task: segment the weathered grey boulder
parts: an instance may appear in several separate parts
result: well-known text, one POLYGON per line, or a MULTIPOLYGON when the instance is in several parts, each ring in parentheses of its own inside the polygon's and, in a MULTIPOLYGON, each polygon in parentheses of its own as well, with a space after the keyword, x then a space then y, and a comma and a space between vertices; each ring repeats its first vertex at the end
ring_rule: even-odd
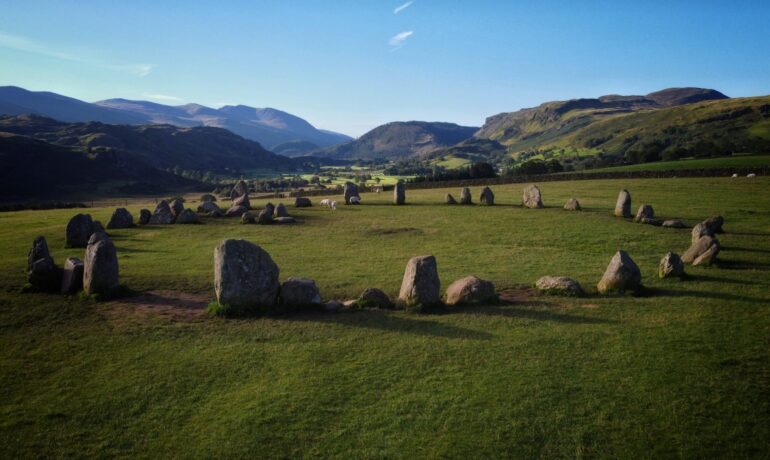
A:
POLYGON ((493 283, 471 275, 457 280, 450 284, 446 292, 446 303, 449 305, 460 305, 483 304, 496 303, 498 299, 493 283))
POLYGON ((639 223, 644 219, 654 219, 654 210, 652 206, 647 204, 642 204, 639 208, 637 213, 633 221, 639 223))
POLYGON ((405 183, 399 180, 394 187, 394 204, 401 205, 405 204, 406 199, 405 198, 405 183))
POLYGON ((454 205, 458 203, 457 202, 453 196, 451 194, 447 193, 445 196, 445 203, 450 205, 454 205))
POLYGON ((107 229, 116 229, 129 228, 134 226, 133 217, 129 211, 124 208, 117 208, 113 213, 107 225, 107 229))
POLYGON ((205 201, 200 204, 197 209, 198 212, 204 214, 215 217, 223 216, 221 208, 213 201, 205 201))
POLYGON ((669 219, 671 220, 666 220, 662 222, 661 226, 667 228, 687 228, 686 224, 680 220, 676 219, 669 219))
POLYGON ((289 277, 285 282, 281 284, 280 293, 281 304, 285 307, 292 308, 296 308, 320 306, 321 302, 321 296, 314 280, 306 278, 294 277, 289 277))
POLYGON ((246 208, 250 208, 250 202, 248 194, 245 194, 234 198, 231 203, 231 207, 236 207, 241 206, 246 208))
POLYGON ((619 250, 613 257, 597 287, 598 292, 602 294, 614 292, 621 293, 638 291, 641 287, 641 273, 638 267, 635 263, 625 251, 619 250))
POLYGON ((480 204, 484 205, 488 205, 490 206, 495 204, 494 201, 494 194, 490 188, 485 186, 482 190, 480 197, 480 204))
POLYGON ((176 224, 200 224, 201 222, 197 214, 191 209, 187 208, 182 211, 176 218, 176 224))
POLYGON ((89 239, 94 230, 94 226, 92 218, 89 214, 85 214, 79 213, 71 218, 67 225, 65 233, 65 243, 67 247, 86 247, 89 239))
POLYGON ((718 214, 717 216, 712 216, 701 223, 709 230, 709 232, 713 235, 717 234, 724 233, 722 227, 724 223, 724 218, 718 214))
POLYGON ((615 216, 620 217, 631 218, 631 196, 629 192, 625 189, 621 190, 617 199, 614 212, 615 216))
POLYGON ((70 294, 78 292, 83 289, 84 268, 84 264, 80 259, 73 257, 69 257, 65 263, 63 269, 60 291, 63 294, 70 294))
POLYGON ((373 308, 388 309, 393 307, 393 304, 389 297, 382 290, 375 288, 366 288, 361 294, 357 300, 357 306, 360 308, 373 308))
POLYGON ((249 188, 247 182, 244 180, 239 180, 231 190, 229 196, 231 200, 235 200, 235 199, 243 196, 247 196, 249 192, 249 188))
POLYGON ((538 186, 533 184, 524 189, 522 200, 524 206, 528 208, 543 208, 543 205, 541 192, 538 186))
POLYGON ((311 198, 303 197, 297 197, 295 200, 295 207, 299 208, 304 207, 312 207, 312 203, 310 199, 311 198))
POLYGON ((286 207, 283 203, 279 203, 275 208, 274 213, 274 217, 288 217, 289 215, 286 207))
POLYGON ((139 222, 138 220, 139 225, 145 225, 149 224, 151 219, 152 213, 147 209, 142 209, 141 208, 139 218, 139 222))
POLYGON ((268 202, 265 206, 264 210, 272 217, 274 215, 275 211, 275 205, 274 205, 270 202, 268 202))
POLYGON ((43 236, 38 236, 33 242, 32 247, 28 253, 27 279, 33 290, 43 292, 54 292, 58 291, 61 283, 62 271, 55 263, 49 252, 46 240, 43 236))
POLYGON ((419 311, 441 303, 440 296, 440 282, 437 269, 437 265, 435 257, 430 255, 414 257, 408 261, 405 271, 399 295, 399 303, 406 308, 419 311))
POLYGON ((176 218, 178 216, 185 210, 183 201, 179 199, 176 199, 171 202, 169 206, 171 210, 171 211, 176 218))
POLYGON ((269 224, 273 223, 272 213, 270 209, 266 207, 266 209, 261 210, 258 214, 256 218, 256 223, 262 225, 269 224))
POLYGON ((566 210, 574 211, 578 211, 582 210, 581 206, 579 202, 576 198, 573 197, 568 199, 565 203, 564 208, 566 210))
POLYGON ((683 254, 681 258, 684 263, 691 263, 694 265, 711 265, 716 259, 721 247, 718 240, 712 236, 708 235, 703 235, 683 254))
POLYGON ((535 286, 539 291, 547 294, 573 296, 581 296, 585 294, 583 289, 579 282, 571 278, 562 276, 544 276, 536 281, 535 286))
POLYGON ((465 205, 469 205, 473 204, 472 201, 472 196, 469 188, 468 187, 464 187, 461 191, 460 198, 460 204, 465 205))
POLYGON ((91 238, 86 249, 84 264, 83 287, 86 293, 91 294, 100 294, 104 295, 108 294, 118 287, 119 283, 119 267, 116 249, 112 241, 104 233, 95 233, 91 238))
POLYGON ((157 205, 150 219, 149 223, 157 225, 169 225, 174 223, 175 217, 169 205, 165 200, 161 200, 157 205))
POLYGON ((659 264, 659 270, 658 274, 660 278, 680 277, 684 275, 684 263, 678 254, 669 251, 661 260, 659 264))
POLYGON ((357 185, 352 182, 347 181, 344 185, 343 191, 345 204, 347 205, 351 204, 351 197, 358 197, 360 200, 360 197, 357 185))
POLYGON ((216 202, 217 200, 216 196, 212 194, 204 194, 200 197, 200 201, 203 202, 216 202))
POLYGON ((248 212, 244 212, 241 216, 241 223, 244 224, 252 224, 256 222, 256 217, 254 213, 250 211, 246 211, 248 212))
POLYGON ((250 309, 264 307, 271 307, 276 304, 280 287, 279 278, 279 269, 268 253, 258 246, 245 240, 228 239, 221 242, 214 250, 214 277, 215 293, 219 304, 228 306, 244 313, 250 309))
POLYGON ((296 220, 292 217, 288 216, 286 217, 277 217, 272 219, 272 222, 278 224, 292 224, 296 223, 296 220))
POLYGON ((691 243, 694 244, 704 236, 714 236, 714 235, 705 224, 701 223, 697 223, 693 228, 691 234, 691 243))
POLYGON ((248 208, 247 208, 243 206, 234 206, 232 207, 226 211, 225 216, 228 217, 238 217, 242 216, 245 212, 248 212, 248 208))

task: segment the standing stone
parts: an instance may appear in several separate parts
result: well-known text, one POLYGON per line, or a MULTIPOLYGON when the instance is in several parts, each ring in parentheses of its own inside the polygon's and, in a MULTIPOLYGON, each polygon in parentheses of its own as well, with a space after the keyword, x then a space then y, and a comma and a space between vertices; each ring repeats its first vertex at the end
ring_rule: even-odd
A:
POLYGON ((654 210, 652 206, 647 204, 642 204, 639 208, 637 213, 634 219, 634 222, 641 223, 646 219, 654 219, 654 210))
POLYGON ((709 230, 709 232, 713 235, 717 234, 724 233, 722 227, 724 223, 724 218, 718 214, 717 216, 712 216, 701 223, 709 230))
POLYGON ((41 236, 37 236, 33 242, 32 247, 28 253, 28 262, 27 269, 31 270, 33 263, 38 260, 43 259, 49 259, 53 260, 50 254, 45 237, 41 236))
POLYGON ((273 211, 269 208, 265 208, 259 212, 256 218, 256 223, 262 225, 271 224, 273 220, 272 217, 273 211))
POLYGON ((107 229, 117 229, 128 228, 133 227, 133 216, 124 208, 117 208, 113 213, 107 225, 107 229))
POLYGON ((46 240, 43 236, 39 236, 33 241, 33 245, 28 254, 28 262, 27 279, 33 290, 43 292, 55 292, 59 290, 62 274, 61 269, 55 265, 54 261, 49 252, 46 240))
POLYGON ((614 213, 616 217, 620 217, 631 218, 631 195, 626 189, 622 189, 617 199, 614 213))
POLYGON ((578 211, 582 210, 581 206, 579 202, 576 198, 572 197, 565 202, 564 209, 567 210, 574 211, 578 211))
POLYGON ((142 209, 140 210, 139 221, 139 225, 146 225, 150 223, 151 217, 152 216, 151 212, 147 209, 142 209))
POLYGON ((413 257, 408 262, 405 271, 399 295, 399 301, 405 308, 419 311, 425 308, 440 304, 440 282, 437 269, 437 265, 435 257, 431 255, 413 257))
POLYGON ((472 196, 469 188, 467 187, 466 187, 461 190, 460 199, 460 204, 465 205, 469 205, 473 204, 472 201, 472 196))
POLYGON ((184 203, 179 199, 174 199, 169 206, 174 216, 177 217, 184 211, 184 203))
POLYGON ((235 200, 237 198, 246 195, 248 195, 249 189, 247 182, 243 180, 239 180, 230 192, 229 197, 231 200, 235 200))
POLYGON ((157 225, 169 225, 174 223, 175 217, 169 205, 165 200, 161 200, 157 205, 150 219, 149 223, 157 225))
POLYGON ((108 294, 119 286, 119 268, 116 249, 112 241, 102 233, 95 233, 89 241, 85 254, 84 267, 83 286, 86 293, 91 294, 108 294))
POLYGON ((637 291, 641 286, 641 273, 638 267, 635 263, 625 251, 619 250, 613 257, 597 287, 598 293, 603 294, 613 292, 623 293, 629 291, 637 291))
POLYGON ((524 189, 522 201, 524 206, 530 208, 544 208, 542 200, 541 192, 538 186, 533 184, 524 189))
POLYGON ((493 283, 471 275, 454 281, 447 289, 446 294, 446 303, 449 305, 463 305, 496 303, 498 299, 493 283))
POLYGON ((180 212, 176 219, 175 224, 201 224, 200 220, 197 214, 191 209, 187 208, 180 212))
POLYGON ((280 292, 281 305, 292 309, 306 307, 320 306, 321 302, 321 297, 317 286, 314 280, 305 278, 294 277, 290 277, 281 285, 280 292))
POLYGON ((213 217, 221 217, 223 214, 221 209, 215 202, 211 201, 205 201, 200 204, 197 209, 198 213, 206 214, 213 217))
POLYGON ((283 203, 279 203, 276 207, 274 211, 274 217, 289 217, 289 215, 286 207, 283 203))
POLYGON ((720 249, 719 241, 715 238, 709 235, 703 235, 683 254, 681 258, 684 263, 691 263, 694 265, 710 265, 715 261, 720 249))
POLYGON ((312 207, 312 203, 310 199, 306 197, 297 197, 295 200, 295 207, 299 208, 304 207, 312 207))
POLYGON ((94 226, 92 218, 89 214, 78 214, 71 218, 67 225, 65 233, 65 242, 67 247, 86 247, 89 239, 94 230, 94 226))
POLYGON ((84 264, 79 258, 71 257, 66 260, 64 265, 60 291, 63 294, 70 294, 78 292, 83 288, 84 268, 84 264))
POLYGON ((405 204, 405 183, 399 180, 394 187, 394 204, 401 205, 405 204))
POLYGON ((252 224, 256 222, 256 217, 253 212, 249 211, 245 212, 241 215, 241 223, 244 224, 252 224))
POLYGON ((344 192, 344 200, 346 205, 351 204, 350 197, 358 197, 360 200, 360 197, 357 185, 349 181, 344 184, 343 194, 344 192))
POLYGON ((480 198, 480 204, 485 205, 491 206, 494 205, 494 194, 490 188, 485 186, 481 193, 480 198))
POLYGON ((583 296, 585 293, 579 282, 571 278, 562 276, 544 276, 536 281, 535 286, 540 292, 547 294, 573 296, 583 296))
POLYGON ((456 205, 457 203, 457 202, 453 196, 451 194, 447 193, 445 196, 445 203, 451 205, 456 205))
POLYGON ((669 251, 661 260, 659 266, 659 277, 662 278, 681 277, 684 273, 684 263, 678 254, 669 251))
POLYGON ((704 236, 715 236, 704 223, 697 223, 693 228, 691 234, 691 243, 694 244, 704 236))
POLYGON ((214 281, 216 297, 219 304, 229 306, 241 311, 261 307, 273 307, 276 303, 280 287, 279 278, 279 269, 268 253, 258 246, 245 240, 228 239, 221 242, 214 250, 214 281))
POLYGON ((225 216, 228 217, 239 217, 243 215, 244 213, 248 212, 248 208, 247 208, 243 206, 234 206, 232 207, 226 211, 225 216))
POLYGON ((250 202, 248 194, 245 194, 234 198, 231 203, 231 207, 236 207, 241 206, 246 208, 250 208, 250 202))

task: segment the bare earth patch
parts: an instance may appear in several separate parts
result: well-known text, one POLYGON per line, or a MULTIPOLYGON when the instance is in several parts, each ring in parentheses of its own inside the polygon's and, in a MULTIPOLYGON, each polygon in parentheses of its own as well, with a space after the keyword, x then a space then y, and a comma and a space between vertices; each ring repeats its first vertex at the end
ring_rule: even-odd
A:
POLYGON ((105 314, 112 320, 123 323, 139 320, 154 318, 166 319, 174 321, 194 321, 207 317, 207 308, 210 298, 204 295, 172 291, 150 291, 135 296, 124 298, 105 304, 105 314))

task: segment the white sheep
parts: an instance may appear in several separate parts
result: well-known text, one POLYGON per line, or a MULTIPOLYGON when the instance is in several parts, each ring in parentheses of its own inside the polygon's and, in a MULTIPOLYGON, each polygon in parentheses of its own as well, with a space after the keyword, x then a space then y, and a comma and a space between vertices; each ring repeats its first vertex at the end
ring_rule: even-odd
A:
POLYGON ((746 177, 748 178, 752 178, 756 177, 756 174, 754 173, 750 173, 749 175, 748 173, 746 177))
POLYGON ((730 177, 735 178, 736 178, 740 176, 736 173, 735 173, 730 177))
POLYGON ((332 200, 328 199, 324 199, 320 201, 320 206, 325 207, 331 206, 330 205, 332 200))
POLYGON ((337 208, 337 202, 336 200, 332 200, 330 204, 330 206, 332 210, 336 210, 337 208))
POLYGON ((360 197, 356 196, 351 196, 350 199, 350 204, 360 204, 361 200, 360 197))

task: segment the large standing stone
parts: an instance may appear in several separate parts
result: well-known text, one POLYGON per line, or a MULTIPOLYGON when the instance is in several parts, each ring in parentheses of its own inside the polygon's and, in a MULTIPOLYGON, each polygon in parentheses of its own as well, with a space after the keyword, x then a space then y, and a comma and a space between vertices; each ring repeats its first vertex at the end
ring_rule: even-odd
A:
POLYGON ((71 218, 67 225, 65 235, 65 242, 67 247, 86 247, 90 237, 94 232, 94 227, 92 217, 88 214, 77 214, 71 218))
POLYGON ((585 294, 583 289, 579 282, 571 278, 562 276, 544 276, 536 281, 535 286, 539 291, 548 294, 574 296, 581 296, 585 294))
POLYGON ((34 290, 44 292, 54 292, 58 291, 60 286, 62 273, 60 268, 56 266, 53 259, 50 255, 46 241, 43 236, 39 236, 33 241, 33 245, 28 254, 27 279, 34 290))
POLYGON ((124 208, 117 208, 113 213, 107 225, 107 229, 116 229, 129 228, 134 226, 133 217, 129 211, 124 208))
POLYGON ((290 308, 296 308, 320 306, 321 302, 321 297, 315 281, 311 279, 295 277, 290 277, 281 285, 280 292, 281 305, 290 308))
POLYGON ((349 181, 344 184, 343 194, 344 192, 344 200, 346 205, 351 204, 350 197, 358 197, 360 200, 360 197, 357 185, 349 181))
POLYGON ((654 219, 654 210, 652 206, 647 204, 642 204, 639 208, 633 222, 642 223, 643 219, 654 219))
POLYGON ((543 205, 541 192, 538 186, 533 184, 524 189, 522 201, 524 206, 530 208, 543 208, 543 205))
POLYGON ((361 294, 355 304, 360 308, 374 308, 387 309, 392 308, 393 304, 389 297, 382 290, 375 288, 366 288, 361 294))
POLYGON ((234 200, 239 197, 246 195, 248 195, 249 189, 247 182, 244 180, 239 180, 235 185, 231 191, 229 195, 230 199, 234 200))
POLYGON ((152 213, 147 209, 142 209, 140 210, 139 221, 139 225, 145 225, 149 224, 152 216, 152 213))
POLYGON ((119 268, 116 249, 112 241, 102 233, 95 233, 90 239, 85 253, 83 285, 85 292, 89 294, 108 294, 119 286, 119 268))
POLYGON ((157 205, 150 219, 149 223, 159 225, 169 225, 174 223, 175 217, 169 205, 165 200, 161 200, 157 205))
POLYGON ((295 207, 299 208, 304 207, 312 207, 312 203, 310 199, 306 197, 297 197, 295 200, 295 207))
POLYGON ((221 208, 213 201, 205 201, 200 204, 197 209, 198 213, 206 214, 213 217, 219 217, 223 215, 221 208))
POLYGON ((286 207, 283 203, 279 203, 276 207, 274 211, 274 217, 289 217, 289 215, 286 207))
POLYGON ((256 218, 256 223, 259 224, 264 225, 273 223, 272 212, 270 208, 265 208, 259 212, 256 218))
POLYGON ((495 303, 498 299, 493 283, 471 275, 454 281, 447 289, 446 294, 446 303, 450 305, 459 305, 482 304, 495 303))
POLYGON ((84 268, 84 264, 79 258, 71 257, 66 260, 64 265, 60 291, 63 294, 70 294, 78 292, 83 288, 84 268))
POLYGON ((447 193, 445 196, 445 203, 450 205, 454 205, 458 203, 457 202, 456 200, 451 194, 447 193))
POLYGON ((658 273, 660 278, 680 277, 684 275, 684 263, 678 254, 669 251, 661 260, 659 266, 659 271, 658 273))
POLYGON ((235 207, 240 206, 247 208, 247 209, 250 208, 250 202, 248 194, 245 194, 238 197, 236 197, 232 200, 231 207, 235 207))
POLYGON ((460 204, 465 205, 469 205, 473 204, 472 201, 472 196, 469 188, 468 187, 464 187, 461 191, 460 198, 460 204))
POLYGON ((270 202, 268 202, 265 206, 264 210, 265 210, 268 215, 272 217, 275 212, 275 205, 274 205, 270 202))
POLYGON ((176 199, 171 202, 169 206, 174 216, 177 217, 184 211, 184 204, 180 199, 176 199))
POLYGON ((401 205, 405 204, 405 183, 402 181, 398 181, 394 187, 394 204, 401 205))
POLYGON ((197 224, 201 223, 199 217, 192 209, 188 208, 180 212, 176 219, 176 224, 197 224))
POLYGON ((694 265, 710 265, 715 261, 720 249, 719 241, 715 238, 709 235, 703 235, 683 254, 681 258, 684 263, 691 263, 694 265))
POLYGON ((629 192, 625 189, 621 190, 617 199, 615 208, 614 212, 615 216, 620 217, 631 218, 631 196, 629 192))
POLYGON ((705 224, 701 223, 697 223, 693 228, 691 234, 691 243, 694 244, 704 236, 714 236, 714 235, 705 224))
POLYGON ((437 265, 435 257, 431 255, 413 257, 408 262, 405 271, 399 295, 399 302, 407 309, 421 310, 425 308, 440 304, 440 282, 437 269, 437 265))
POLYGON ((484 205, 488 205, 491 206, 495 204, 494 201, 494 194, 490 188, 488 187, 484 187, 480 195, 480 204, 484 205))
POLYGON ((724 233, 722 227, 724 223, 724 218, 718 214, 717 216, 712 216, 701 223, 709 230, 709 232, 713 235, 721 233, 724 233))
POLYGON ((36 237, 30 250, 28 253, 28 262, 27 269, 30 271, 34 262, 40 259, 49 259, 53 260, 50 254, 45 237, 41 236, 36 237))
POLYGON ((582 210, 581 206, 579 202, 576 198, 572 197, 565 202, 564 209, 567 210, 574 211, 578 211, 582 210))
POLYGON ((623 293, 629 291, 637 291, 641 286, 641 273, 638 267, 635 263, 625 251, 619 250, 613 257, 597 287, 598 292, 602 294, 613 292, 623 293))
POLYGON ((214 250, 214 282, 217 301, 222 305, 226 305, 242 312, 249 309, 275 306, 280 288, 279 279, 279 269, 268 253, 258 246, 245 240, 228 239, 221 242, 214 250))

